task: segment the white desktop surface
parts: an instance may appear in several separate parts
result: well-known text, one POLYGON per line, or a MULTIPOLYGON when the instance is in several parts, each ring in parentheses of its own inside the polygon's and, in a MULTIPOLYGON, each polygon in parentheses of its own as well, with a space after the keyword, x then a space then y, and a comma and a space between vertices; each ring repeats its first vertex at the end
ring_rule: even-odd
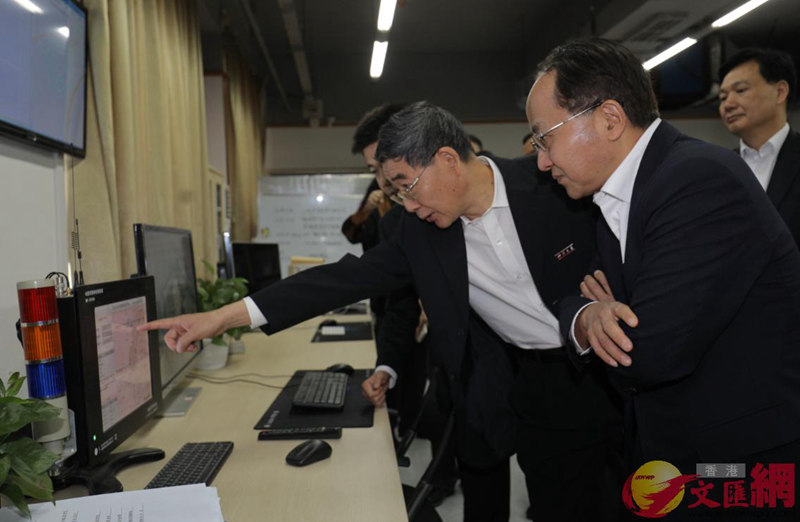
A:
MULTIPOLYGON (((253 427, 281 390, 245 383, 212 384, 188 377, 181 385, 202 387, 201 393, 185 417, 152 419, 115 451, 149 446, 164 449, 167 458, 157 462, 137 465, 123 470, 117 475, 126 490, 143 488, 185 442, 232 440, 235 445, 232 453, 212 483, 218 490, 226 522, 280 521, 307 522, 407 521, 386 408, 375 409, 374 427, 368 428, 344 428, 341 439, 328 440, 334 450, 330 458, 304 467, 293 467, 285 463, 285 455, 302 440, 276 441, 259 441, 253 427)), ((247 373, 286 376, 270 379, 248 376, 244 378, 282 387, 296 369, 321 369, 335 363, 347 363, 356 368, 373 368, 375 361, 374 341, 310 343, 321 317, 271 336, 258 332, 245 334, 246 353, 229 357, 227 366, 220 370, 198 373, 217 378, 227 378, 247 373)), ((336 316, 340 322, 363 321, 365 316, 336 316)))

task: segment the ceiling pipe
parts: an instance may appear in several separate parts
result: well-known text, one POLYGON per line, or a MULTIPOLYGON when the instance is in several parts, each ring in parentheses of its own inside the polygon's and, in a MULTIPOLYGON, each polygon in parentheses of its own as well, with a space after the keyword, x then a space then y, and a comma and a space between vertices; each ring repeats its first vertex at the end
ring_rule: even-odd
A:
POLYGON ((303 108, 304 117, 308 119, 313 126, 319 125, 322 116, 322 102, 314 98, 310 70, 303 42, 303 37, 294 0, 279 0, 278 4, 281 11, 289 42, 293 55, 300 85, 304 95, 303 108))
POLYGON ((252 11, 247 0, 237 0, 240 6, 245 13, 251 28, 259 46, 278 91, 286 109, 290 111, 292 110, 281 82, 273 63, 270 55, 252 11))

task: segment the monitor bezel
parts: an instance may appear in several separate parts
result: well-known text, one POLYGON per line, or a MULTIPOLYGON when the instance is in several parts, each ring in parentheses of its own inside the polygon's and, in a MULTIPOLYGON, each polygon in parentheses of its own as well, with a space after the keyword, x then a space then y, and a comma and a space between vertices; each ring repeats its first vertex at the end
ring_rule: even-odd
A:
POLYGON ((83 376, 86 437, 88 465, 99 462, 146 423, 158 411, 162 404, 160 366, 158 347, 157 332, 153 331, 147 332, 150 364, 151 388, 151 397, 135 410, 104 431, 102 421, 97 344, 96 335, 95 310, 101 306, 139 297, 145 297, 147 321, 155 320, 155 294, 154 277, 148 276, 123 280, 106 282, 76 287, 75 292, 75 303, 80 333, 80 347, 83 370, 83 376))
MULTIPOLYGON (((192 259, 191 268, 192 279, 195 283, 195 290, 197 278, 194 262, 194 251, 191 231, 186 229, 141 223, 136 223, 133 225, 134 233, 134 240, 135 254, 137 266, 137 276, 143 276, 147 275, 147 262, 146 257, 145 234, 148 232, 164 232, 188 236, 189 248, 192 259)), ((169 380, 164 381, 164 376, 162 376, 162 395, 165 396, 183 379, 204 348, 202 341, 197 341, 198 349, 189 356, 187 355, 185 364, 169 378, 169 380)), ((196 295, 196 310, 200 311, 199 302, 196 295)))

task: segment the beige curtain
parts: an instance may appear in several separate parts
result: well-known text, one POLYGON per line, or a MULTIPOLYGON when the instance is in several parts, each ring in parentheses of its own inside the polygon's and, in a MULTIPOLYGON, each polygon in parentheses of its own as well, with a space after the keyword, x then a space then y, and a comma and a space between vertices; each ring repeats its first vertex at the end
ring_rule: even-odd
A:
POLYGON ((234 240, 249 241, 257 235, 257 181, 263 170, 264 127, 261 122, 262 109, 258 82, 249 72, 245 64, 233 48, 227 47, 225 54, 225 64, 227 81, 229 125, 227 125, 228 170, 230 188, 232 196, 232 213, 231 232, 234 240))
POLYGON ((194 0, 86 0, 89 16, 90 73, 87 118, 87 158, 74 166, 74 216, 79 219, 85 271, 89 282, 126 277, 135 271, 132 224, 137 222, 185 228, 192 230, 196 264, 202 259, 216 260, 216 249, 213 232, 207 229, 204 217, 211 203, 206 181, 207 162, 205 108, 199 24, 194 0))

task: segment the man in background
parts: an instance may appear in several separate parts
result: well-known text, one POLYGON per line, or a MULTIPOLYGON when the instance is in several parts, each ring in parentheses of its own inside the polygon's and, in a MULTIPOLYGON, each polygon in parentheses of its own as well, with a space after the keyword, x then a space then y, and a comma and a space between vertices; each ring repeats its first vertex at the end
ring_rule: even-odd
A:
POLYGON ((536 153, 532 142, 531 141, 532 133, 527 133, 522 140, 522 155, 530 155, 536 153))
POLYGON ((476 155, 484 151, 483 144, 481 140, 475 135, 469 134, 468 137, 471 147, 473 151, 476 155))
POLYGON ((787 119, 787 112, 796 95, 797 79, 795 64, 788 53, 771 49, 745 48, 732 55, 720 68, 719 113, 726 128, 740 139, 738 152, 751 169, 793 234, 795 242, 800 246, 800 132, 790 129, 787 119))

